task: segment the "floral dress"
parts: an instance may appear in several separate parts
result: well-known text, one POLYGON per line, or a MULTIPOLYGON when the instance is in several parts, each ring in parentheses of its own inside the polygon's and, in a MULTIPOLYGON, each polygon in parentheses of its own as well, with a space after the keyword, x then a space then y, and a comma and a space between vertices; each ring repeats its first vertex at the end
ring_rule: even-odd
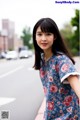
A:
POLYGON ((40 71, 40 75, 43 86, 44 91, 46 98, 46 109, 44 113, 44 119, 47 120, 80 120, 79 112, 80 114, 79 107, 79 102, 78 98, 68 82, 67 77, 69 77, 71 75, 79 75, 79 74, 76 70, 72 62, 66 55, 62 54, 57 54, 59 55, 53 55, 48 61, 44 62, 43 55, 42 58, 40 71))

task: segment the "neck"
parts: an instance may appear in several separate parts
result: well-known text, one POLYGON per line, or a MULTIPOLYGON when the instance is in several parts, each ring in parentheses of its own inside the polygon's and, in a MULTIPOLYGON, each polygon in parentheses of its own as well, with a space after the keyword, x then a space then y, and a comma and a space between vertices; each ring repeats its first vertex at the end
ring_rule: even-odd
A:
POLYGON ((45 52, 44 53, 44 57, 46 58, 44 58, 46 62, 53 54, 52 51, 47 51, 45 52))

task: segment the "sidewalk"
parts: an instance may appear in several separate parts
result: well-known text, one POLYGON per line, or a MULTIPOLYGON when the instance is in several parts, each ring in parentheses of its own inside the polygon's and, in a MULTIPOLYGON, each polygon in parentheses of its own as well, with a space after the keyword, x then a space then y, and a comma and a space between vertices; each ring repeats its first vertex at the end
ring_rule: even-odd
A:
POLYGON ((45 107, 45 97, 44 99, 39 110, 37 115, 35 119, 36 120, 43 120, 43 118, 45 107))

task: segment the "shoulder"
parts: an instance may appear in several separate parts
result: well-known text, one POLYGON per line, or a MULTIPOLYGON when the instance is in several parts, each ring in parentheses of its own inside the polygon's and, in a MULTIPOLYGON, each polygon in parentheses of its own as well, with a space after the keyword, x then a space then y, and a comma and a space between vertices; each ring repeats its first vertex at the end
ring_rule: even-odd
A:
POLYGON ((64 63, 62 62, 67 63, 72 63, 71 59, 65 54, 61 52, 58 52, 56 57, 57 63, 64 63))

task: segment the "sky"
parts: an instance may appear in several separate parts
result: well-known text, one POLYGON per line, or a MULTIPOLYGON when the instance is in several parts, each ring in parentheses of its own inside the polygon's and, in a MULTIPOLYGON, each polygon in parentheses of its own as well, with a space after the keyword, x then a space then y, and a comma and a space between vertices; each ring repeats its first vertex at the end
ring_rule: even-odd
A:
MULTIPOLYGON (((79 7, 80 5, 80 0, 76 0, 73 2, 78 1, 79 3, 73 3, 75 4, 71 3, 72 4, 68 3, 55 3, 58 2, 63 2, 59 0, 0 0, 0 31, 1 29, 1 23, 2 19, 8 19, 14 22, 15 24, 15 30, 16 34, 20 35, 22 34, 22 30, 27 26, 31 28, 31 32, 35 24, 40 18, 45 17, 49 17, 53 19, 57 24, 59 28, 62 28, 64 24, 70 21, 73 16, 74 18, 75 14, 75 9, 79 9, 80 7, 79 7)), ((69 1, 71 0, 65 0, 68 2, 68 1, 70 2, 74 0, 69 1)))

